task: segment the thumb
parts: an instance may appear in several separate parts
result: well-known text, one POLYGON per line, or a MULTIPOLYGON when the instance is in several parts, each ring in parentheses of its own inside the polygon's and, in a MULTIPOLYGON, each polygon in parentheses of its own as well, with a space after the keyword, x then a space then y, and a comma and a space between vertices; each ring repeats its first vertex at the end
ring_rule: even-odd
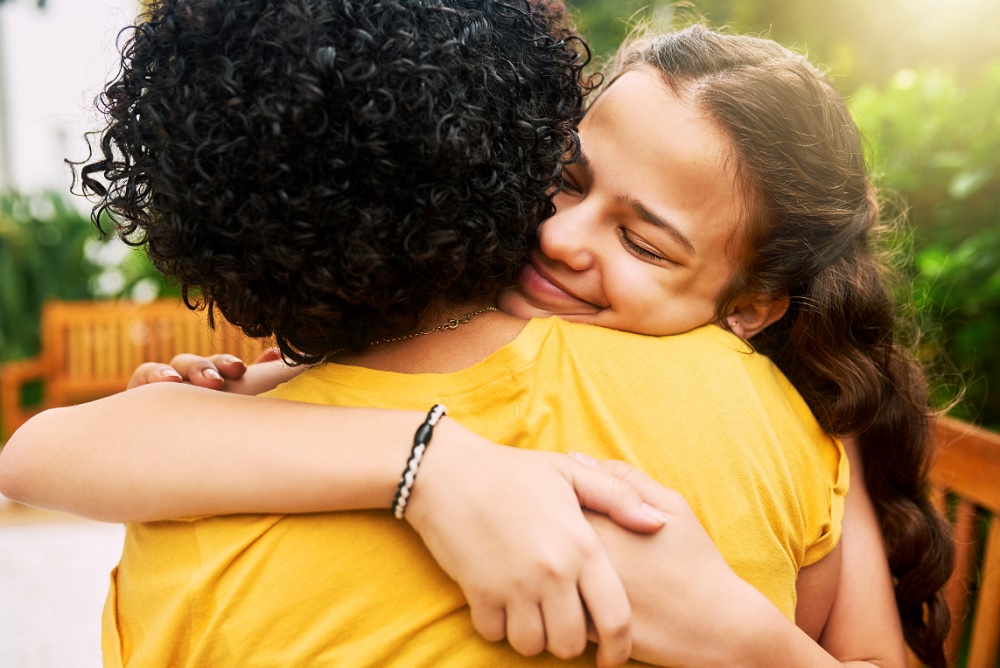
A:
POLYGON ((657 531, 665 525, 665 516, 657 509, 647 504, 637 490, 626 480, 612 473, 596 468, 596 461, 584 455, 572 454, 572 458, 577 461, 572 468, 573 486, 580 503, 584 508, 607 515, 618 524, 630 530, 647 533, 657 531))

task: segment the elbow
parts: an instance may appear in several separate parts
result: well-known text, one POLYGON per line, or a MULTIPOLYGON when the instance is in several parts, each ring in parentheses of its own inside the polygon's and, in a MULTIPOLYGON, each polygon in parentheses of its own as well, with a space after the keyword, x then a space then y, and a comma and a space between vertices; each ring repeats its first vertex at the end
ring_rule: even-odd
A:
POLYGON ((31 483, 38 471, 44 471, 44 446, 47 441, 45 434, 49 423, 53 418, 52 413, 60 409, 53 409, 34 416, 25 423, 13 434, 0 451, 0 494, 14 501, 32 506, 32 491, 34 487, 31 483))

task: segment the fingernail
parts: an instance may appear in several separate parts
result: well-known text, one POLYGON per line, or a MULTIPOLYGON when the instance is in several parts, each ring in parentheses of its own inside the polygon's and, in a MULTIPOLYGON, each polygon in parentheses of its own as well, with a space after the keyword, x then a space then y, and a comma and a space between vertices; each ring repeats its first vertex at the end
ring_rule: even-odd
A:
POLYGON ((666 523, 667 519, 667 515, 657 508, 645 503, 641 504, 641 511, 649 517, 654 519, 662 523, 666 523))
POLYGON ((179 379, 183 377, 176 371, 172 368, 164 368, 166 369, 161 369, 158 373, 159 376, 164 377, 178 378, 179 379))
POLYGON ((598 463, 596 459, 590 456, 583 453, 577 452, 570 452, 568 455, 581 463, 591 467, 596 467, 598 463))
POLYGON ((212 368, 208 368, 203 371, 203 375, 211 379, 216 380, 223 380, 222 376, 216 370, 212 368))
POLYGON ((226 363, 235 364, 241 364, 244 362, 240 358, 230 355, 224 355, 223 359, 226 363))

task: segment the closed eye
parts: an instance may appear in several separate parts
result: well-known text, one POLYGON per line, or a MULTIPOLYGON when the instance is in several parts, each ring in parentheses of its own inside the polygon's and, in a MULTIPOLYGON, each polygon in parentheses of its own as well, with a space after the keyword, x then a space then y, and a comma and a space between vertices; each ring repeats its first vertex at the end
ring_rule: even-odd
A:
POLYGON ((582 190, 576 184, 569 173, 564 169, 561 176, 560 188, 559 191, 574 195, 582 194, 582 190))
POLYGON ((619 233, 623 244, 631 251, 641 257, 657 262, 668 262, 672 264, 677 264, 669 259, 662 256, 643 246, 636 244, 630 237, 627 228, 620 228, 619 233))

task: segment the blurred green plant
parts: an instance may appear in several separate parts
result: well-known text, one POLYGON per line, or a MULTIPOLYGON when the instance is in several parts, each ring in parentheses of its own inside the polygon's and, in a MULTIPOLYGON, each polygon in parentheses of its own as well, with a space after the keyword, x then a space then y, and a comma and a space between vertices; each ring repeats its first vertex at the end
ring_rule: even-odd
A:
POLYGON ((946 355, 957 367, 965 379, 965 400, 952 412, 957 416, 976 420, 995 429, 1000 429, 1000 352, 997 345, 1000 340, 1000 229, 986 229, 973 234, 953 247, 933 244, 918 251, 915 256, 913 290, 917 308, 926 313, 933 319, 936 329, 931 331, 930 349, 935 357, 946 355))
POLYGON ((0 362, 28 357, 37 353, 39 346, 39 321, 42 304, 49 299, 75 300, 128 297, 145 300, 167 293, 176 294, 150 264, 142 252, 130 248, 113 239, 102 241, 88 218, 70 206, 64 198, 54 193, 31 196, 9 193, 0 197, 0 362))
POLYGON ((996 102, 1000 97, 1000 61, 985 67, 981 79, 967 84, 945 71, 900 71, 882 88, 863 86, 851 97, 852 110, 871 145, 873 160, 881 186, 905 200, 912 229, 914 249, 909 268, 916 305, 933 322, 926 349, 933 357, 945 353, 965 377, 966 398, 956 411, 960 416, 979 420, 991 427, 1000 428, 1000 308, 1000 115, 996 102))
POLYGON ((737 32, 764 35, 798 51, 808 52, 813 62, 831 67, 839 89, 849 92, 864 83, 884 84, 894 73, 904 68, 924 69, 938 67, 956 72, 967 81, 975 80, 985 64, 1000 54, 1000 31, 991 28, 1000 22, 1000 4, 992 0, 974 0, 933 3, 910 0, 839 0, 835 2, 802 2, 798 0, 569 0, 567 4, 576 12, 577 23, 596 54, 603 58, 614 52, 630 25, 648 20, 658 29, 667 29, 678 18, 683 26, 694 16, 704 16, 710 24, 737 32))

